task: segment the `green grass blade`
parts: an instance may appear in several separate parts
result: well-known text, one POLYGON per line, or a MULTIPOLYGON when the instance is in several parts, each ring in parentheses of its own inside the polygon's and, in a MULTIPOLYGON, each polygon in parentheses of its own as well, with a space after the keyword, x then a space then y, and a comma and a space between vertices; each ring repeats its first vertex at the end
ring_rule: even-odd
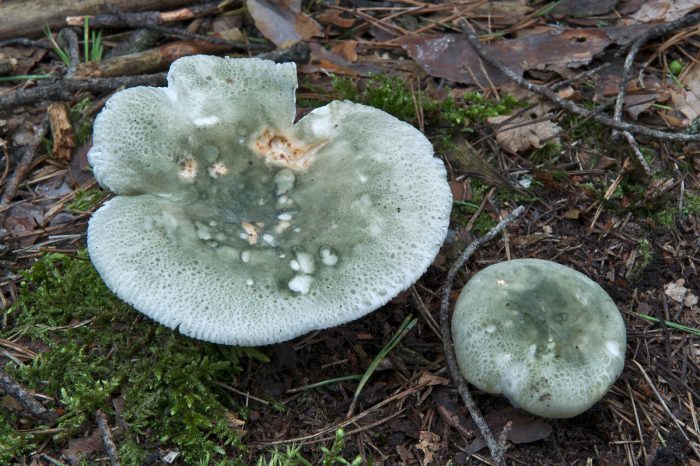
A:
POLYGON ((368 367, 359 383, 354 395, 348 414, 349 417, 354 409, 356 401, 365 385, 373 373, 382 361, 417 323, 418 319, 408 315, 399 328, 397 332, 382 349, 373 360, 368 367))
POLYGON ((46 79, 52 76, 49 74, 33 74, 31 75, 22 75, 4 76, 0 77, 0 82, 11 81, 27 80, 32 79, 46 79))
MULTIPOLYGON (((700 336, 700 329, 679 324, 675 322, 664 320, 663 323, 668 327, 677 330, 685 332, 698 336, 700 336)), ((656 323, 661 323, 662 320, 652 316, 645 314, 633 312, 631 313, 645 320, 656 323)))

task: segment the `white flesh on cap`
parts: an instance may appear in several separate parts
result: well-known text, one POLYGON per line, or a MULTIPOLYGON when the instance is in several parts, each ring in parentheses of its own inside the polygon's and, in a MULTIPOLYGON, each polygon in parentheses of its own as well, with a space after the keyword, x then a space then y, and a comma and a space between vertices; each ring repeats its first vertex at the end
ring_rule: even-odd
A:
POLYGON ((515 405, 537 415, 553 418, 567 418, 580 414, 602 398, 623 369, 626 338, 624 322, 614 302, 601 287, 583 274, 555 262, 533 259, 518 259, 492 265, 475 274, 461 292, 456 304, 452 324, 454 347, 461 373, 471 383, 489 393, 505 395, 515 405))
POLYGON ((296 77, 295 65, 259 60, 195 56, 177 60, 170 69, 167 88, 131 88, 113 96, 95 122, 94 144, 88 156, 99 182, 119 195, 93 214, 88 231, 88 247, 92 261, 110 289, 146 315, 189 336, 218 343, 245 345, 270 344, 358 318, 381 306, 420 277, 435 257, 446 235, 452 200, 443 163, 434 157, 431 143, 416 129, 377 109, 347 102, 335 102, 315 110, 294 125, 296 77))

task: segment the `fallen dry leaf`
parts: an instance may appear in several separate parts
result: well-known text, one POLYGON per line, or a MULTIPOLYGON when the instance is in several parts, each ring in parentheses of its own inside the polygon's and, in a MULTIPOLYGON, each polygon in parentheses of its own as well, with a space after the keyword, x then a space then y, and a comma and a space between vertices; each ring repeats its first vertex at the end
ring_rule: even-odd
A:
POLYGON ((576 18, 586 18, 592 16, 597 16, 604 15, 614 10, 618 0, 560 0, 550 12, 551 16, 566 16, 576 18))
POLYGON ((679 279, 675 281, 667 283, 664 287, 664 291, 666 295, 678 303, 682 303, 686 306, 691 308, 697 305, 699 300, 698 296, 694 295, 689 289, 685 287, 685 279, 679 279))
POLYGON ((700 114, 700 65, 694 65, 687 73, 683 81, 685 88, 681 89, 675 86, 671 89, 671 100, 675 109, 686 117, 681 123, 684 128, 690 125, 700 114))
MULTIPOLYGON (((593 59, 612 43, 623 45, 633 40, 646 30, 648 26, 635 27, 585 28, 562 29, 558 28, 550 28, 544 32, 528 35, 515 39, 501 40, 485 46, 489 53, 505 66, 521 75, 524 70, 549 70, 563 73, 568 69, 577 68, 590 64, 593 59)), ((484 87, 492 84, 498 86, 510 81, 494 68, 482 61, 464 35, 460 34, 438 34, 425 36, 401 38, 400 43, 412 59, 419 63, 424 70, 433 76, 467 84, 476 84, 484 87)))
POLYGON ((68 448, 61 451, 62 455, 72 463, 70 464, 78 464, 95 453, 103 450, 103 442, 99 430, 95 429, 90 436, 82 438, 72 439, 68 440, 68 448))
POLYGON ((549 106, 541 103, 535 107, 511 119, 511 116, 500 116, 488 118, 488 122, 495 126, 510 120, 501 127, 497 127, 495 135, 498 143, 502 148, 512 153, 516 153, 535 148, 541 148, 548 142, 558 142, 558 135, 562 132, 562 128, 550 120, 540 121, 549 110, 549 106))
POLYGON ((622 23, 628 25, 637 22, 647 23, 650 22, 671 22, 681 18, 700 6, 700 0, 648 0, 633 14, 622 20, 622 23))
POLYGON ((470 14, 475 17, 482 16, 487 17, 491 26, 501 27, 514 25, 519 22, 533 11, 532 7, 528 6, 526 1, 517 0, 511 1, 505 0, 503 1, 494 1, 484 2, 474 7, 470 8, 470 14))
POLYGON ((424 457, 421 462, 422 466, 433 464, 434 453, 440 450, 440 437, 435 433, 428 431, 420 431, 418 444, 416 445, 416 449, 423 451, 424 457))
POLYGON ((250 14, 253 18, 256 26, 264 35, 280 48, 287 48, 302 40, 307 40, 322 33, 320 25, 310 17, 301 11, 301 0, 247 0, 246 5, 250 14))
POLYGON ((358 56, 356 51, 357 45, 357 41, 353 40, 347 40, 334 44, 331 48, 331 52, 341 57, 349 62, 353 63, 357 61, 358 56))
MULTIPOLYGON (((522 410, 510 407, 507 407, 500 410, 492 412, 485 416, 487 423, 496 436, 499 435, 506 423, 511 422, 511 429, 506 438, 515 444, 529 443, 548 438, 552 431, 552 426, 542 418, 530 414, 522 410)), ((476 440, 466 446, 465 451, 470 454, 475 453, 486 447, 486 443, 480 435, 476 440)))
POLYGON ((343 28, 348 28, 352 27, 355 23, 355 19, 343 17, 341 11, 332 9, 327 9, 316 16, 316 19, 322 23, 334 25, 343 28))

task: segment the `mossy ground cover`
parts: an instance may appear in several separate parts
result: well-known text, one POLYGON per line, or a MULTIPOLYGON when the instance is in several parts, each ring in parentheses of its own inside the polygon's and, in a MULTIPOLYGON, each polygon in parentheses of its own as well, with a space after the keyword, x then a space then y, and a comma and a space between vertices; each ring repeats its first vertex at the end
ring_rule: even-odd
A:
MULTIPOLYGON (((47 254, 23 274, 19 298, 7 314, 13 326, 1 337, 16 338, 42 348, 39 356, 29 364, 22 366, 11 364, 4 366, 25 386, 54 399, 47 407, 60 413, 56 429, 52 429, 53 441, 59 445, 68 439, 89 434, 94 427, 93 417, 97 409, 124 419, 127 429, 116 434, 120 454, 125 464, 140 464, 152 451, 154 445, 168 446, 181 453, 183 459, 191 464, 226 458, 236 458, 242 447, 234 421, 246 411, 215 382, 232 382, 241 369, 241 360, 247 358, 247 349, 215 345, 190 339, 150 321, 111 294, 94 269, 84 251, 75 255, 47 254), (114 399, 121 399, 119 413, 115 412, 114 399)), ((17 416, 5 414, 0 425, 0 444, 7 447, 0 455, 0 464, 6 464, 13 457, 20 459, 46 439, 41 427, 33 426, 31 433, 21 434, 17 416)))

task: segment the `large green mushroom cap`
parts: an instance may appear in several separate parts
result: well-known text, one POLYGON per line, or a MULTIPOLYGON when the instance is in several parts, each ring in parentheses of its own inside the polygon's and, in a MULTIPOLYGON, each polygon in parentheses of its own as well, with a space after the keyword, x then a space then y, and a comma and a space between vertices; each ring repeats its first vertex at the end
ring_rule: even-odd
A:
POLYGON ((443 163, 433 156, 432 145, 418 130, 377 109, 347 102, 335 102, 315 110, 295 124, 296 65, 268 61, 197 56, 177 60, 170 68, 167 88, 136 87, 115 94, 95 121, 93 147, 88 155, 98 182, 118 194, 93 215, 88 229, 88 247, 92 261, 110 289, 146 315, 189 336, 219 343, 246 345, 269 344, 355 319, 376 309, 414 282, 432 262, 446 235, 452 200, 443 163))
POLYGON ((514 404, 536 415, 553 418, 573 417, 585 411, 602 398, 623 369, 626 338, 624 322, 614 302, 600 286, 581 273, 555 262, 533 259, 518 259, 489 266, 473 276, 459 295, 452 322, 454 346, 460 371, 469 382, 489 393, 505 395, 514 404))

